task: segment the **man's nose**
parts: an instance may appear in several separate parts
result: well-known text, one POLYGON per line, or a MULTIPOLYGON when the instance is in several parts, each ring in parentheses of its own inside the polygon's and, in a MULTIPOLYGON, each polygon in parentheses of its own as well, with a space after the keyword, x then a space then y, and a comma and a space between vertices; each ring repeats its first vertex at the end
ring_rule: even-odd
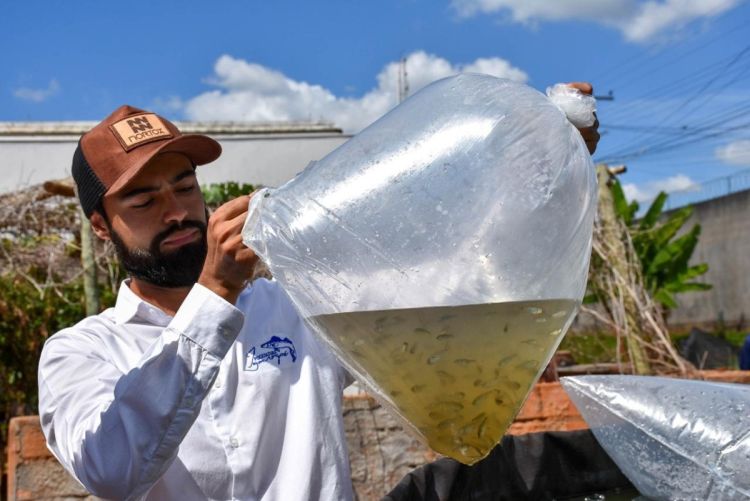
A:
POLYGON ((163 219, 165 223, 180 223, 187 217, 188 213, 187 209, 172 192, 168 192, 165 196, 163 215, 163 219))

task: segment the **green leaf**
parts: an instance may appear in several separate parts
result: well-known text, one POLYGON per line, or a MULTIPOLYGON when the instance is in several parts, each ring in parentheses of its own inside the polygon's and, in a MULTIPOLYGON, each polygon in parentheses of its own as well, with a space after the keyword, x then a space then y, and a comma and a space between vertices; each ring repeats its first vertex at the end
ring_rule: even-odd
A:
POLYGON ((638 229, 645 230, 652 228, 658 221, 662 213, 663 207, 667 199, 667 194, 664 192, 660 192, 654 200, 647 211, 647 212, 641 220, 638 229))
POLYGON ((694 282, 688 283, 681 283, 675 282, 666 286, 665 289, 672 293, 679 293, 693 291, 704 291, 712 289, 712 286, 709 284, 694 282))
POLYGON ((597 294, 592 293, 584 296, 583 300, 583 304, 595 304, 599 302, 599 298, 597 294))
POLYGON ((694 227, 690 232, 677 239, 670 242, 664 247, 659 252, 648 269, 648 273, 653 274, 659 274, 662 282, 678 280, 681 275, 687 271, 689 260, 694 250, 700 231, 700 227, 694 227))
POLYGON ((676 275, 680 275, 686 272, 688 268, 688 264, 691 257, 697 244, 701 229, 699 225, 695 225, 688 233, 670 243, 669 246, 674 248, 675 259, 672 265, 672 272, 676 275))
POLYGON ((709 268, 707 263, 702 263, 697 265, 689 267, 680 276, 681 281, 687 281, 702 275, 706 273, 709 268))
POLYGON ((673 296, 669 292, 664 289, 659 289, 654 295, 654 299, 661 304, 666 307, 670 309, 675 308, 677 304, 673 296))
MULTIPOLYGON (((615 178, 612 183, 610 188, 613 199, 614 206, 617 216, 621 218, 627 225, 631 224, 634 213, 632 210, 633 205, 628 203, 621 185, 619 181, 615 178)), ((637 209, 637 202, 636 204, 636 211, 637 209)))
POLYGON ((635 200, 630 203, 629 207, 630 217, 631 222, 637 213, 640 207, 637 201, 636 202, 635 200))
POLYGON ((693 211, 692 207, 688 206, 680 209, 670 215, 665 223, 659 226, 655 230, 654 241, 655 245, 660 246, 665 244, 674 237, 691 216, 693 211))

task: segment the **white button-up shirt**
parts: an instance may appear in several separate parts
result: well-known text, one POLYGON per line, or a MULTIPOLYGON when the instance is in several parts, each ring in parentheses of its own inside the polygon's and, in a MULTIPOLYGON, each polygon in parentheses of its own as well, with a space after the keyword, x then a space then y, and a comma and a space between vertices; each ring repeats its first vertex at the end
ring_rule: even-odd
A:
POLYGON ((336 500, 353 498, 341 410, 342 391, 349 378, 332 354, 309 332, 279 284, 260 278, 241 294, 235 307, 199 284, 194 286, 174 318, 137 297, 123 282, 115 306, 56 334, 46 342, 39 365, 40 417, 49 448, 68 471, 96 496, 119 499, 190 500, 206 499, 279 500, 336 500))

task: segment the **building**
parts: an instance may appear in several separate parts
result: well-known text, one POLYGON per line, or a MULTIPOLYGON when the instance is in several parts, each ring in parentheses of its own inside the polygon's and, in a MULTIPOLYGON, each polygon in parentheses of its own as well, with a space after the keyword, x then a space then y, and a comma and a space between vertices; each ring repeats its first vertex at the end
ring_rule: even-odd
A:
MULTIPOLYGON (((279 186, 296 175, 311 161, 320 159, 349 138, 340 129, 329 124, 291 123, 278 123, 260 124, 229 122, 174 122, 183 133, 199 133, 208 135, 220 142, 223 148, 223 155, 208 168, 198 170, 198 177, 201 184, 232 181, 267 186, 279 186)), ((96 122, 0 122, 0 156, 2 160, 3 174, 0 178, 0 194, 52 180, 69 177, 72 157, 80 136, 94 126, 96 122)))

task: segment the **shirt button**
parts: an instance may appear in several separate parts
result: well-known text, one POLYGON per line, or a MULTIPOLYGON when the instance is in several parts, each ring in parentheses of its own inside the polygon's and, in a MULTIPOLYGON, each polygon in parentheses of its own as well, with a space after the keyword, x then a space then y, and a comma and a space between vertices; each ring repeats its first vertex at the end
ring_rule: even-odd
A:
POLYGON ((217 379, 214 384, 213 387, 215 389, 220 389, 221 387, 221 381, 218 379, 217 379))
POLYGON ((235 438, 231 438, 230 441, 230 446, 233 448, 238 448, 239 446, 239 441, 235 438))

